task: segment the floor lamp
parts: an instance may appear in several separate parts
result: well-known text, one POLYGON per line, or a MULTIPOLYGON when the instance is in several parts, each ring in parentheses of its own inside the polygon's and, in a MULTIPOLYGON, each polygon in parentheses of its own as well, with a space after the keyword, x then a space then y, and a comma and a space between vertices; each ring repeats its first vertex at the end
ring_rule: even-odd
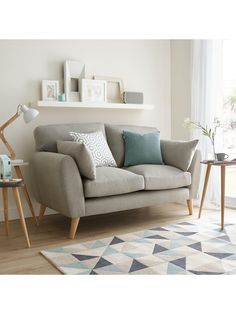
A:
MULTIPOLYGON (((27 107, 26 105, 18 105, 16 113, 8 120, 3 124, 0 127, 0 138, 9 152, 10 153, 10 157, 12 160, 16 159, 16 155, 13 149, 6 139, 4 133, 5 128, 12 124, 22 113, 25 123, 28 123, 32 121, 39 113, 37 109, 27 107)), ((37 225, 38 225, 38 221, 36 216, 34 210, 28 191, 26 185, 24 184, 23 188, 24 194, 30 210, 35 220, 37 225)), ((13 165, 16 173, 17 177, 22 179, 23 181, 24 179, 19 165, 13 165)))

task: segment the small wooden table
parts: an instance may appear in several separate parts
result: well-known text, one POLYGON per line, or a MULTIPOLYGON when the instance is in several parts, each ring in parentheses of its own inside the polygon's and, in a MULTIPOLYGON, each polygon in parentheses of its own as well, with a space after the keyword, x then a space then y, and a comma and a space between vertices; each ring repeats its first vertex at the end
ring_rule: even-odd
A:
POLYGON ((228 166, 236 166, 236 161, 203 161, 200 163, 207 165, 204 184, 202 194, 198 218, 200 218, 204 202, 206 192, 209 178, 212 165, 213 166, 217 166, 221 168, 221 229, 224 229, 224 217, 225 197, 225 168, 228 166))
POLYGON ((25 220, 22 206, 19 192, 18 188, 20 187, 24 188, 24 186, 23 179, 15 179, 8 181, 0 180, 0 188, 2 188, 3 199, 4 215, 6 234, 7 235, 9 235, 8 213, 8 188, 12 188, 14 197, 15 199, 16 206, 19 214, 20 220, 25 237, 26 238, 27 246, 30 247, 30 242, 26 224, 25 220))

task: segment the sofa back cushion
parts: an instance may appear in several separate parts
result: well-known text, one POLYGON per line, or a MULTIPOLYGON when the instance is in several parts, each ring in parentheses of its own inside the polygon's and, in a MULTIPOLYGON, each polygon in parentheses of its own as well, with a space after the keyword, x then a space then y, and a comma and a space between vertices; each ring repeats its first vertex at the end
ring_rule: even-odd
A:
POLYGON ((38 126, 34 131, 34 135, 36 146, 36 150, 38 151, 57 152, 57 141, 71 141, 72 137, 70 136, 70 132, 81 132, 85 133, 94 132, 100 130, 106 136, 104 127, 104 123, 76 123, 72 124, 66 124, 48 125, 38 126))
POLYGON ((115 125, 105 124, 105 128, 107 140, 109 146, 116 162, 118 167, 123 167, 124 163, 125 155, 125 147, 123 137, 123 132, 124 130, 142 134, 152 133, 158 131, 158 129, 153 127, 136 126, 124 125, 115 125))
POLYGON ((175 167, 180 169, 184 171, 188 170, 191 164, 198 142, 197 138, 196 140, 187 141, 165 140, 161 140, 161 146, 162 156, 164 161, 167 165, 175 167))

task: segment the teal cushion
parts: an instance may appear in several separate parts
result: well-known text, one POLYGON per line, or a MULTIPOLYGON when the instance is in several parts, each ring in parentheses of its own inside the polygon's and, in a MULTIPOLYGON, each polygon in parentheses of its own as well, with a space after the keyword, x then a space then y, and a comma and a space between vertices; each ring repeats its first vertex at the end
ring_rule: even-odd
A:
POLYGON ((123 131, 123 137, 125 145, 125 160, 124 165, 125 167, 130 166, 142 164, 163 164, 161 152, 160 141, 160 134, 159 132, 143 134, 136 133, 128 131, 123 131))

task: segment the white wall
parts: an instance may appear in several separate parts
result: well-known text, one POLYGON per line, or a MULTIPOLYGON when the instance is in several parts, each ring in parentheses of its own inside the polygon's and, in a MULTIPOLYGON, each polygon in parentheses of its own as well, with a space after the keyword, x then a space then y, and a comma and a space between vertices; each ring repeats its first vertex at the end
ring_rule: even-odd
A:
MULTIPOLYGON (((40 108, 40 116, 30 124, 25 125, 21 117, 5 131, 7 138, 14 148, 18 158, 29 160, 34 150, 33 130, 37 125, 70 122, 92 122, 99 121, 119 124, 123 123, 155 126, 159 128, 163 138, 171 138, 171 110, 170 87, 170 40, 164 40, 41 40, 0 40, 0 124, 14 114, 19 103, 27 104, 30 102, 35 103, 41 98, 41 80, 46 79, 59 80, 62 89, 63 75, 63 63, 65 59, 83 60, 86 65, 86 74, 89 76, 94 74, 121 77, 124 81, 125 90, 134 91, 143 91, 145 103, 156 105, 154 111, 132 111, 112 110, 40 108)), ((24 170, 26 181, 30 185, 28 167, 24 170)), ((0 142, 0 153, 6 153, 4 147, 0 142)), ((14 210, 10 210, 10 217, 15 217, 14 210)), ((14 204, 11 199, 10 207, 14 209, 14 204)), ((0 219, 2 219, 2 210, 0 210, 0 219)), ((29 211, 25 205, 27 216, 29 211)))
POLYGON ((172 129, 171 134, 172 139, 189 140, 189 130, 184 128, 183 125, 184 118, 190 117, 191 105, 191 40, 171 40, 171 111, 172 115, 171 122, 172 129))

